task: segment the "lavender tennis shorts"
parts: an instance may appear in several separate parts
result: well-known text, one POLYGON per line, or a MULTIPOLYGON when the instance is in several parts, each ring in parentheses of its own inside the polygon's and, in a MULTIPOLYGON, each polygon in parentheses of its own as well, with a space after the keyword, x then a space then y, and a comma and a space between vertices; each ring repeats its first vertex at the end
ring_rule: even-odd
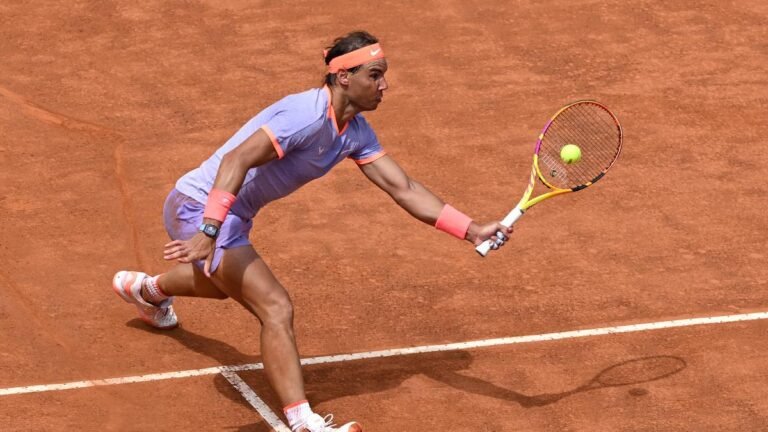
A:
MULTIPOLYGON (((198 233, 199 227, 202 223, 205 205, 182 193, 174 188, 169 194, 164 205, 164 224, 167 232, 172 240, 188 240, 198 233)), ((216 246, 211 267, 211 274, 217 269, 223 254, 223 250, 243 246, 250 245, 249 234, 252 227, 252 220, 245 220, 229 212, 220 229, 219 235, 216 241, 216 246)), ((198 260, 193 263, 200 269, 204 269, 204 260, 198 260)))

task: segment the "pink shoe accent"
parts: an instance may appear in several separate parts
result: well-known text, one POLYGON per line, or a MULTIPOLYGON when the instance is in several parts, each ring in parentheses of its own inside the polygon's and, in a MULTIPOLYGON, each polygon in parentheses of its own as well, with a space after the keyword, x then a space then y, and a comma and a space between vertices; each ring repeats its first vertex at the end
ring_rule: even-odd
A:
POLYGON ((164 301, 158 305, 151 304, 145 301, 141 296, 141 285, 143 280, 149 276, 144 273, 129 271, 121 271, 114 275, 112 286, 114 292, 126 302, 134 305, 138 309, 139 318, 151 326, 160 329, 171 329, 178 326, 178 320, 172 305, 173 301, 172 297, 164 301))

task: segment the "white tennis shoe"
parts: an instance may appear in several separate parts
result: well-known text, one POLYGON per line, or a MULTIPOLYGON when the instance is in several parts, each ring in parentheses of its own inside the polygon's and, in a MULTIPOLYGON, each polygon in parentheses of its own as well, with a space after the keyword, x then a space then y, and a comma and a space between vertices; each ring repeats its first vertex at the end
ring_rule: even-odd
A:
POLYGON ((142 282, 149 277, 146 273, 131 271, 120 271, 114 275, 112 286, 115 293, 128 303, 133 304, 137 307, 140 319, 153 327, 160 329, 171 329, 177 327, 178 323, 177 317, 172 307, 173 297, 168 298, 158 305, 154 305, 144 300, 141 295, 142 282))
POLYGON ((322 418, 319 414, 314 413, 308 417, 303 427, 298 429, 298 431, 315 432, 362 432, 363 430, 361 426, 356 422, 352 422, 345 424, 341 427, 337 427, 332 423, 333 419, 333 415, 329 414, 322 418))

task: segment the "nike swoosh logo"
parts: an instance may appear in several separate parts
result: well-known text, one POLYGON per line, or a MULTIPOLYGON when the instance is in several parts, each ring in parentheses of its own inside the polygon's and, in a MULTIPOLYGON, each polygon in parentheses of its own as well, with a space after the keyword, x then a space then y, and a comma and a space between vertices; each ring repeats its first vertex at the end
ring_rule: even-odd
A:
POLYGON ((372 50, 370 51, 370 55, 373 56, 377 55, 381 50, 382 49, 378 49, 376 50, 372 50))

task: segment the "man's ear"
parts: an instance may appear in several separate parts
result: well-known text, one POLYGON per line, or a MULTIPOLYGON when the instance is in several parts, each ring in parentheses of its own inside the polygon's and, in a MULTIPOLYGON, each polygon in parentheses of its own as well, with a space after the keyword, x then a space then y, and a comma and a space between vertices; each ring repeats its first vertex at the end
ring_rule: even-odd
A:
POLYGON ((338 83, 345 86, 349 85, 350 73, 345 69, 340 69, 337 73, 337 74, 336 78, 338 83))

